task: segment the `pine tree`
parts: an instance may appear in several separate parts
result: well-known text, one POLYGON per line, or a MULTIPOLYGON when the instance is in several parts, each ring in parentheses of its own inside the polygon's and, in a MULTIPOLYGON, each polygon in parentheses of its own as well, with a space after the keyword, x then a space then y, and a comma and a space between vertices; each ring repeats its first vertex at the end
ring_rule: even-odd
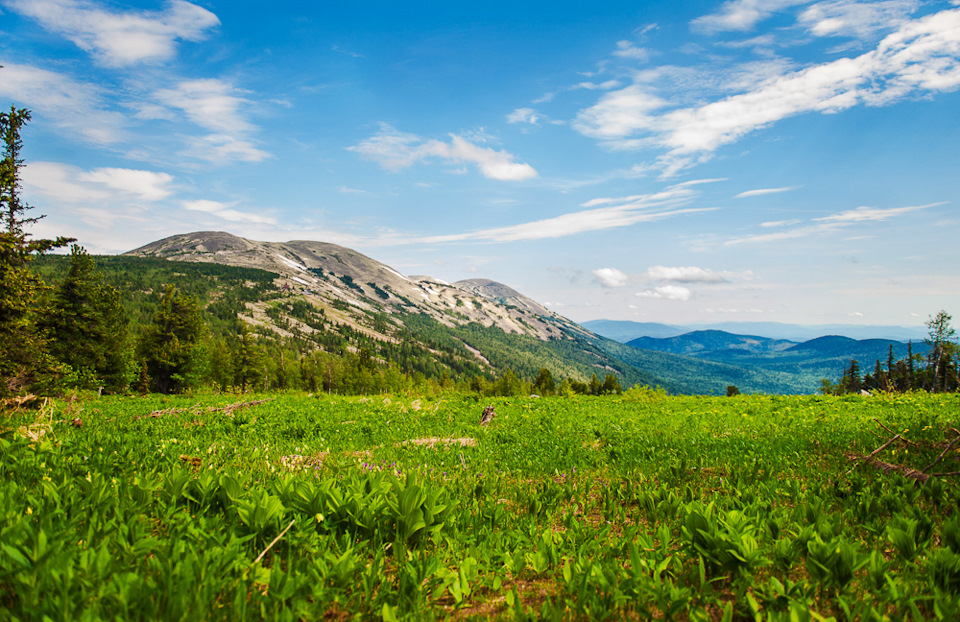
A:
POLYGON ((622 388, 616 376, 611 373, 606 376, 604 381, 600 388, 600 394, 606 395, 615 394, 622 394, 622 388))
POLYGON ((950 326, 951 316, 942 310, 925 323, 929 330, 929 336, 924 342, 931 346, 928 365, 929 375, 929 381, 925 388, 934 392, 944 391, 946 387, 947 371, 950 366, 953 341, 955 330, 950 326))
POLYGON ((547 368, 542 368, 534 382, 533 388, 540 396, 548 396, 553 395, 556 391, 556 385, 551 373, 547 368))
POLYGON ((79 245, 71 245, 71 269, 64 280, 55 290, 49 314, 39 321, 39 325, 51 339, 49 346, 51 354, 59 361, 70 367, 69 383, 82 389, 102 387, 110 391, 119 391, 126 388, 131 379, 133 363, 127 336, 127 321, 118 291, 104 282, 102 273, 98 272, 92 258, 79 245))
POLYGON ((36 318, 44 315, 39 308, 39 295, 44 283, 26 267, 33 255, 67 244, 72 240, 61 237, 55 240, 32 240, 24 228, 43 217, 27 218, 24 214, 32 208, 20 199, 21 188, 20 173, 22 167, 20 130, 31 117, 28 110, 11 107, 10 113, 0 113, 0 135, 3 141, 3 157, 0 161, 0 214, 5 228, 0 233, 0 395, 19 392, 26 389, 43 390, 51 388, 59 372, 56 363, 46 350, 46 341, 36 328, 36 318))
POLYGON ((198 385, 202 372, 202 340, 205 330, 202 314, 196 299, 183 295, 174 285, 168 285, 152 322, 142 330, 137 350, 138 357, 145 362, 151 382, 151 388, 161 393, 180 393, 198 385))
POLYGON ((262 347, 256 343, 256 339, 246 323, 242 323, 234 356, 235 366, 235 383, 244 392, 250 387, 255 387, 264 377, 263 363, 264 355, 262 347))

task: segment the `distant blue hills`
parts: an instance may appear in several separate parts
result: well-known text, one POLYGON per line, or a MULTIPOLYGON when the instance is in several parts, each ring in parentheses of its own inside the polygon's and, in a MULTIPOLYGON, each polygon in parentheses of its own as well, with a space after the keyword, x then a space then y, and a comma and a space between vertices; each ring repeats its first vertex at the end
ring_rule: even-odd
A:
POLYGON ((927 328, 921 327, 847 325, 843 324, 805 325, 771 322, 725 322, 709 324, 679 325, 598 319, 580 323, 582 326, 599 335, 624 343, 643 337, 666 338, 673 337, 696 331, 716 330, 738 335, 749 335, 799 343, 826 336, 842 336, 857 340, 870 339, 885 339, 905 342, 911 340, 916 343, 921 342, 927 335, 927 328))
MULTIPOLYGON (((878 360, 885 368, 890 353, 896 361, 907 356, 909 340, 914 354, 924 354, 929 349, 923 342, 924 332, 919 329, 883 326, 803 326, 773 323, 726 323, 700 327, 604 320, 597 320, 580 324, 598 335, 624 344, 637 353, 654 352, 678 358, 661 361, 661 376, 670 377, 672 372, 689 376, 698 373, 714 385, 721 380, 734 385, 741 383, 751 391, 787 393, 813 393, 819 390, 823 378, 835 383, 852 360, 857 360, 863 372, 872 372, 878 360), (739 332, 721 330, 718 326, 735 329, 739 332), (692 361, 699 361, 702 367, 697 367, 692 361)), ((630 356, 621 351, 620 356, 630 356)))

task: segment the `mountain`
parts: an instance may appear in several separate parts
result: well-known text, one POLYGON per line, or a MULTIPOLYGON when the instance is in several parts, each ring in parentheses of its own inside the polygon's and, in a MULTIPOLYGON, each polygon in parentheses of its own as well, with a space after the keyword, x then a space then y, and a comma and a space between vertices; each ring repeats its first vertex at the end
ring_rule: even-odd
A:
MULTIPOLYGON (((903 342, 884 339, 870 339, 858 340, 838 335, 824 336, 797 344, 789 341, 731 334, 721 331, 696 331, 665 339, 642 337, 629 342, 627 346, 669 353, 685 355, 734 369, 750 370, 764 378, 776 378, 793 388, 793 392, 808 393, 817 392, 823 378, 836 381, 852 360, 857 360, 864 372, 870 372, 878 359, 884 367, 891 349, 896 361, 907 355, 907 345, 903 342)), ((924 354, 929 348, 922 343, 913 348, 914 353, 924 354)), ((731 371, 726 371, 728 378, 736 377, 731 371)), ((745 377, 749 385, 753 379, 745 377)))
POLYGON ((782 351, 798 345, 790 341, 754 336, 737 335, 717 330, 701 330, 667 338, 641 337, 626 343, 633 347, 672 353, 694 355, 709 358, 710 353, 720 351, 735 350, 757 354, 782 351))
POLYGON ((570 333, 589 335, 584 329, 502 284, 475 279, 451 285, 430 277, 409 277, 388 266, 348 248, 328 243, 312 241, 295 241, 279 243, 253 241, 223 232, 197 232, 172 236, 130 251, 126 255, 160 257, 174 261, 207 262, 263 269, 278 274, 281 286, 289 291, 299 293, 337 319, 382 338, 390 336, 360 317, 381 313, 394 318, 407 314, 423 314, 445 325, 462 325, 476 322, 488 327, 495 326, 507 333, 528 335, 544 341, 570 333))
POLYGON ((276 274, 277 294, 247 305, 245 321, 281 335, 323 342, 325 333, 336 332, 351 348, 370 347, 385 360, 393 360, 399 347, 405 356, 411 348, 417 358, 428 357, 452 376, 481 373, 492 377, 509 368, 522 377, 533 378, 544 366, 558 376, 588 379, 595 373, 601 378, 615 372, 625 387, 635 383, 664 385, 674 392, 690 392, 691 387, 627 363, 608 353, 602 346, 607 341, 504 284, 485 279, 472 279, 450 284, 427 276, 408 276, 357 251, 325 242, 299 241, 280 243, 253 241, 222 232, 197 232, 172 236, 128 252, 126 256, 160 258, 180 262, 205 263, 263 269, 276 274), (307 310, 295 301, 309 302, 307 310))
POLYGON ((689 331, 679 327, 658 323, 641 323, 629 321, 621 321, 600 319, 583 322, 580 325, 598 335, 623 343, 627 343, 640 337, 667 338, 683 334, 689 331))
MULTIPOLYGON (((168 237, 115 258, 115 273, 128 291, 137 290, 148 296, 151 288, 136 275, 136 267, 121 262, 146 262, 142 269, 156 271, 157 263, 175 262, 169 276, 181 279, 179 286, 201 294, 208 311, 226 331, 238 317, 263 334, 338 355, 366 350, 373 359, 394 362, 405 374, 467 379, 480 375, 495 379, 509 369, 522 378, 532 379, 545 367, 557 378, 587 379, 616 374, 622 386, 659 385, 673 393, 722 395, 731 384, 745 393, 809 394, 819 390, 821 378, 838 379, 852 352, 866 370, 875 357, 885 360, 889 342, 863 343, 841 337, 804 345, 754 332, 745 335, 716 330, 688 331, 681 327, 657 324, 594 322, 582 327, 504 284, 486 279, 469 279, 450 284, 428 276, 409 276, 351 249, 318 241, 258 242, 223 232, 197 232, 168 237), (637 330, 651 334, 627 345, 596 332, 616 333, 621 339, 637 330)), ((132 301, 142 314, 147 307, 132 301)))
POLYGON ((904 342, 911 340, 916 343, 922 341, 927 335, 927 329, 923 327, 845 325, 841 324, 817 325, 801 325, 771 322, 731 322, 677 326, 664 324, 606 320, 585 321, 581 325, 599 335, 625 343, 641 337, 667 338, 695 331, 708 330, 717 330, 740 335, 753 335, 770 339, 803 342, 826 335, 838 335, 860 340, 877 338, 904 342))

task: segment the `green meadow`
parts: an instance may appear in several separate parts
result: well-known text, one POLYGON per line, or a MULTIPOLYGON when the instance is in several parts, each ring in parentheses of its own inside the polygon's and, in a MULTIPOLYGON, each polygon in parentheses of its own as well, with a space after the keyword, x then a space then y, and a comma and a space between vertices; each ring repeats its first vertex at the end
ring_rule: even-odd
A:
POLYGON ((453 395, 428 399, 411 396, 343 397, 304 394, 83 397, 6 406, 0 424, 0 619, 27 620, 453 619, 880 620, 960 619, 960 537, 958 459, 960 395, 918 393, 842 396, 671 397, 659 390, 633 388, 621 396, 557 398, 488 398, 453 395), (481 427, 480 415, 487 404, 495 407, 494 421, 481 427))

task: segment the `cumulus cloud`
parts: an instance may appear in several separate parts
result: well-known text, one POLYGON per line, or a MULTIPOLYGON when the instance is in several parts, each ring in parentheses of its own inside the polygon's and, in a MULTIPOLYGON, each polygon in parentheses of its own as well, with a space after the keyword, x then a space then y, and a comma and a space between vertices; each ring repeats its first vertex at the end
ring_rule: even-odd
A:
POLYGON ((79 82, 63 74, 31 66, 3 61, 0 71, 0 97, 12 100, 31 109, 34 113, 42 116, 71 134, 96 145, 111 145, 124 140, 126 121, 121 114, 106 110, 105 95, 100 88, 79 82))
MULTIPOLYGON (((661 148, 667 150, 658 160, 666 176, 709 158, 720 147, 735 142, 747 134, 786 118, 809 112, 834 113, 859 105, 884 106, 911 97, 956 90, 960 85, 960 9, 950 9, 902 23, 897 30, 887 36, 872 50, 857 57, 843 58, 770 77, 749 90, 698 106, 675 108, 655 93, 651 85, 638 83, 607 93, 594 105, 579 112, 572 126, 580 133, 600 140, 613 149, 661 148)), ((771 3, 742 1, 723 6, 770 7, 771 3)))
POLYGON ((166 173, 142 170, 114 168, 99 168, 88 170, 59 162, 32 162, 24 167, 22 175, 25 190, 30 193, 38 193, 61 202, 76 203, 133 201, 154 202, 167 198, 173 193, 174 178, 166 173))
POLYGON ((388 170, 399 170, 410 166, 419 161, 427 161, 435 158, 456 164, 472 164, 478 168, 483 176, 491 179, 511 181, 522 181, 537 177, 538 173, 531 165, 515 162, 515 156, 503 150, 498 151, 490 148, 478 146, 460 135, 450 134, 450 143, 433 139, 426 140, 416 135, 400 132, 386 124, 381 124, 381 129, 377 134, 355 146, 347 148, 365 158, 376 162, 388 170))
POLYGON ((626 285, 630 277, 623 272, 615 268, 601 268, 592 271, 592 273, 603 286, 611 288, 617 288, 626 285))
POLYGON ((163 11, 113 11, 95 2, 84 0, 5 0, 4 5, 17 12, 35 20, 45 29, 68 39, 107 66, 126 66, 141 63, 167 60, 175 54, 177 41, 198 41, 203 39, 210 29, 221 24, 215 14, 197 5, 181 0, 170 0, 163 11))
POLYGON ((647 298, 686 301, 690 299, 692 295, 691 290, 683 286, 671 285, 666 285, 642 291, 636 293, 636 296, 647 298))
POLYGON ((718 283, 727 282, 728 280, 724 275, 713 270, 690 266, 688 267, 670 267, 657 265, 650 268, 644 273, 644 277, 651 280, 669 281, 689 283, 718 283))

